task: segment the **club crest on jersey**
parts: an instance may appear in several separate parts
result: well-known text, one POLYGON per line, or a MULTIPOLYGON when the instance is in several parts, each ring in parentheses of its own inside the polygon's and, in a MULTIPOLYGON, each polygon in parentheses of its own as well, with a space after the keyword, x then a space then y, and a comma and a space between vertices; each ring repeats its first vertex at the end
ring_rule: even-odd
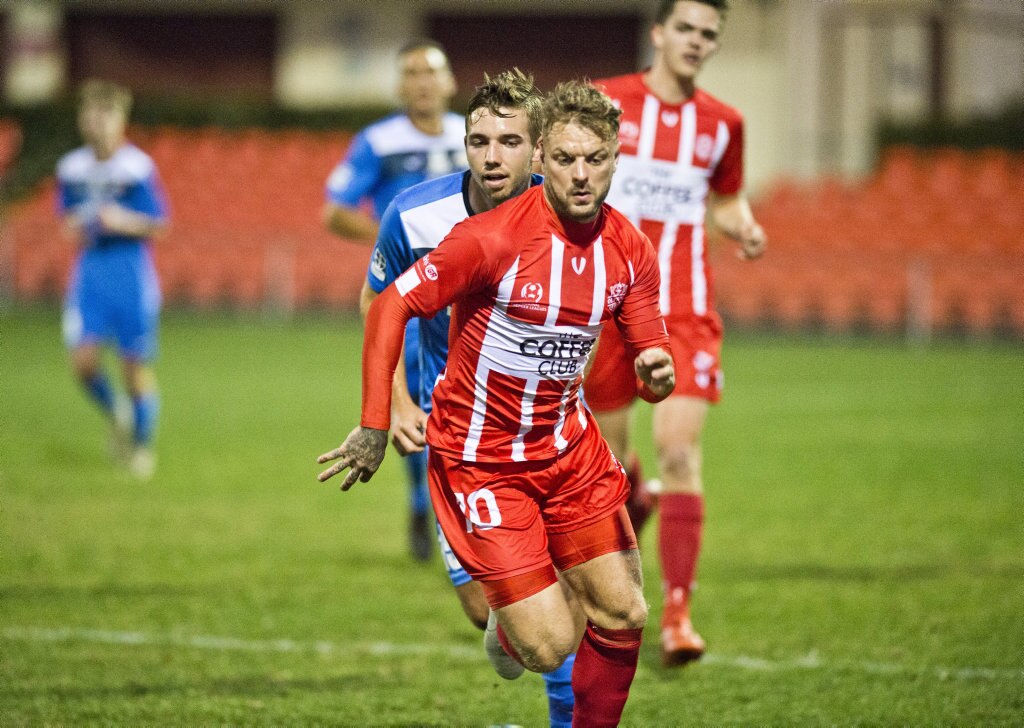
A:
POLYGON ((700 134, 697 138, 695 144, 695 156, 702 161, 707 161, 710 159, 714 145, 714 140, 709 134, 700 134))
POLYGON ((672 128, 676 126, 679 120, 679 115, 677 112, 664 110, 661 114, 661 122, 667 127, 672 128))
POLYGON ((634 141, 638 139, 640 134, 640 128, 637 123, 630 121, 621 122, 620 129, 620 138, 629 141, 634 141))
POLYGON ((609 290, 609 294, 607 298, 607 308, 612 312, 616 311, 621 304, 628 290, 627 284, 619 282, 612 285, 609 290))
POLYGON ((542 284, 535 282, 531 282, 524 284, 521 290, 521 297, 527 300, 535 303, 539 303, 543 296, 544 290, 542 284))

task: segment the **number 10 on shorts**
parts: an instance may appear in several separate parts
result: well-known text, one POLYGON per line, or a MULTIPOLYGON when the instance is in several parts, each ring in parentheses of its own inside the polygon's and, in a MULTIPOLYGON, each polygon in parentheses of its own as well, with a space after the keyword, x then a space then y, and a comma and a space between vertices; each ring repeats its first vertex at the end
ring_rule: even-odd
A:
POLYGON ((466 532, 471 533, 475 527, 485 530, 491 529, 501 525, 502 519, 495 497, 490 490, 484 488, 472 492, 468 495, 461 493, 454 493, 459 506, 466 519, 466 532), (483 520, 480 510, 483 510, 487 520, 483 520))

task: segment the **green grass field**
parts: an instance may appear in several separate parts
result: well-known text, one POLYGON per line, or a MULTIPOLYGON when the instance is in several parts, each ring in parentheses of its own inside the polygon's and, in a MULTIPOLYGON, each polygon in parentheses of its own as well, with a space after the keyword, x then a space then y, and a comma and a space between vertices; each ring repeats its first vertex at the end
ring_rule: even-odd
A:
MULTIPOLYGON (((158 475, 144 485, 115 470, 107 459, 103 423, 71 381, 59 339, 58 312, 45 309, 0 314, 0 724, 113 724, 546 725, 546 709, 539 676, 508 683, 496 678, 483 656, 479 635, 462 616, 439 562, 415 564, 406 556, 404 482, 393 452, 374 481, 345 494, 316 480, 316 455, 336 445, 358 419, 359 325, 314 317, 286 326, 224 316, 166 315, 158 371, 163 392, 158 475)), ((1016 347, 942 344, 916 351, 888 342, 776 339, 734 335, 726 343, 727 395, 710 417, 706 435, 707 528, 694 621, 710 644, 703 663, 669 671, 657 663, 658 578, 653 528, 642 538, 651 618, 624 725, 1009 725, 1024 721, 1024 351, 1016 347)), ((649 435, 641 423, 640 446, 651 463, 649 435)))

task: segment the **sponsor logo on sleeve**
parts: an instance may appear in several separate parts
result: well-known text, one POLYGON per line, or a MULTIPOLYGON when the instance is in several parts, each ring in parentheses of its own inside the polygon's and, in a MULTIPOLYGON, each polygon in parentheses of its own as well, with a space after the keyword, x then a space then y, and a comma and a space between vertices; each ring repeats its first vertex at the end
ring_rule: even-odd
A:
POLYGON ((373 276, 380 281, 384 281, 387 270, 387 263, 385 255, 379 248, 375 248, 372 258, 370 267, 370 271, 373 276))

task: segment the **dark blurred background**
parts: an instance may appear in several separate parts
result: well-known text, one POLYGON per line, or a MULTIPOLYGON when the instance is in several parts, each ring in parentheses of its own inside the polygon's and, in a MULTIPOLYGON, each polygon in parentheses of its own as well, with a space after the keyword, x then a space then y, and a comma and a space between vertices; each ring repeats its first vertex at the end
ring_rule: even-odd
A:
MULTIPOLYGON (((287 315, 298 309, 354 309, 369 250, 331 237, 319 224, 323 183, 356 128, 396 106, 394 52, 411 37, 430 36, 446 45, 461 88, 456 111, 483 75, 515 65, 534 73, 542 89, 571 76, 599 77, 640 69, 649 56, 648 31, 656 3, 645 0, 432 0, 367 2, 295 0, 81 0, 77 2, 10 0, 0 7, 0 157, 6 213, 0 248, 0 295, 5 303, 58 299, 73 251, 56 235, 51 174, 57 157, 77 144, 72 95, 80 80, 97 75, 127 84, 137 95, 130 138, 155 158, 171 197, 173 227, 156 252, 169 304, 207 309, 242 308, 287 315)), ((747 188, 772 242, 768 256, 754 265, 739 263, 725 244, 715 252, 718 304, 730 324, 754 328, 886 334, 925 342, 935 335, 1024 340, 1024 5, 1014 0, 733 0, 719 53, 701 75, 701 85, 746 114, 747 188)))

